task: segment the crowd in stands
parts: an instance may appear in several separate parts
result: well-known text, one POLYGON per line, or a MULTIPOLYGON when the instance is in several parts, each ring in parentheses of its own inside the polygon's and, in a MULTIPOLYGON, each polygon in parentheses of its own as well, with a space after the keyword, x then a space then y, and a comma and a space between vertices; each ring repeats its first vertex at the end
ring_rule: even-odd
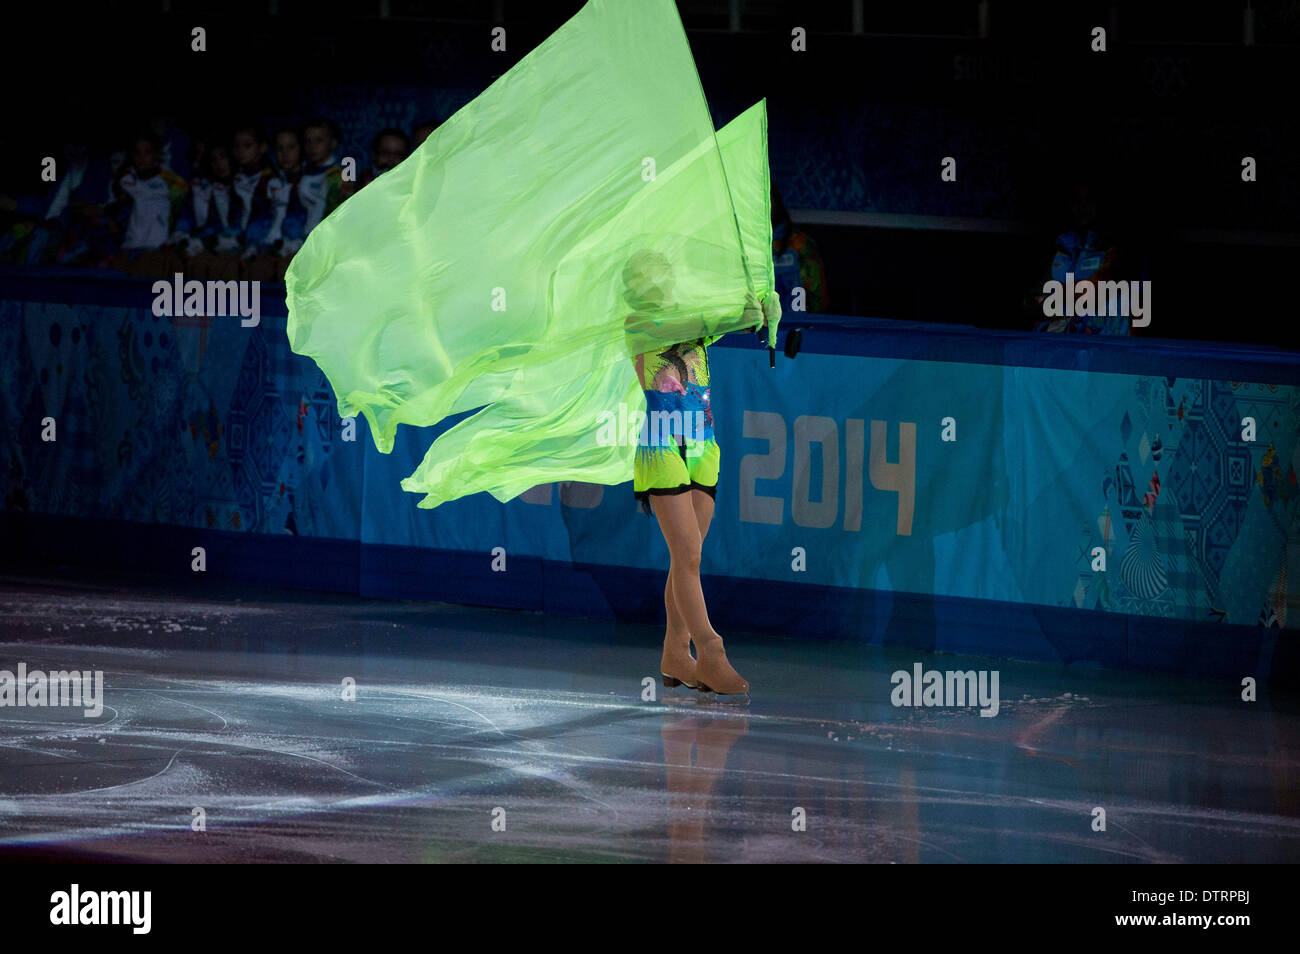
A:
MULTIPOLYGON (((269 136, 255 124, 241 125, 220 137, 186 137, 165 121, 155 121, 115 153, 96 156, 85 143, 69 144, 48 181, 15 196, 0 194, 0 264, 76 266, 113 269, 132 276, 161 278, 180 272, 195 279, 279 281, 310 231, 341 203, 405 159, 440 125, 432 121, 417 124, 410 132, 388 127, 374 135, 365 167, 340 155, 341 130, 333 119, 316 115, 299 126, 282 126, 269 136)), ((1072 186, 1071 229, 1059 236, 1049 277, 1060 281, 1070 271, 1079 285, 1130 276, 1110 230, 1102 228, 1098 190, 1079 181, 1072 186)), ((832 310, 823 262, 814 239, 794 224, 778 191, 772 188, 773 251, 776 283, 784 308, 821 314, 832 310)), ((1043 319, 1041 285, 1023 301, 1028 318, 1039 331, 1128 334, 1128 320, 1112 314, 1093 318, 1043 319)))
POLYGON ((438 126, 436 122, 419 123, 409 134, 398 128, 382 129, 373 139, 368 167, 345 176, 338 124, 319 115, 297 127, 285 126, 269 137, 255 124, 239 126, 228 137, 192 138, 180 156, 175 141, 157 126, 139 132, 122 150, 96 157, 85 144, 70 144, 43 191, 31 190, 16 196, 0 194, 0 264, 109 267, 133 276, 166 277, 178 271, 199 279, 282 280, 289 261, 314 226, 351 195, 400 162, 438 126))

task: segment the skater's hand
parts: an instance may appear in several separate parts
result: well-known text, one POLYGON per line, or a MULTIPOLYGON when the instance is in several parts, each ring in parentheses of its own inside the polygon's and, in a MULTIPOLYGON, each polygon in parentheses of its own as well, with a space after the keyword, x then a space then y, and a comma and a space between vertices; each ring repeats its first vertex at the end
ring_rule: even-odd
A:
POLYGON ((766 327, 769 321, 776 322, 780 320, 782 313, 778 293, 773 291, 762 300, 762 308, 764 315, 764 326, 766 327))

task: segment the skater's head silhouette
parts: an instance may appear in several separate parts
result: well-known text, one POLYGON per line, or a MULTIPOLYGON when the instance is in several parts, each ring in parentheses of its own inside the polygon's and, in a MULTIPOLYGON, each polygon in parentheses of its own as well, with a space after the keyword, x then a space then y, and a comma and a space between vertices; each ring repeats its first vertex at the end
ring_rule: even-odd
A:
POLYGON ((665 256, 651 249, 642 249, 630 256, 623 269, 622 277, 625 288, 624 298, 637 311, 658 310, 672 304, 675 278, 671 264, 665 256))

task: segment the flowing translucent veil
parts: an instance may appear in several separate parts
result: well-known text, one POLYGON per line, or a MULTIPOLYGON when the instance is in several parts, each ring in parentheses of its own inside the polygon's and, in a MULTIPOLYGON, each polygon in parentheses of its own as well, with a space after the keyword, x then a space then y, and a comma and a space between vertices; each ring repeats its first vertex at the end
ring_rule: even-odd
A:
POLYGON ((286 273, 290 347, 316 361, 336 390, 340 416, 364 415, 380 452, 391 452, 397 425, 431 426, 452 413, 483 408, 439 437, 402 488, 423 493, 422 508, 484 490, 504 501, 549 480, 618 484, 630 479, 633 445, 599 426, 607 416, 645 411, 630 357, 672 343, 756 327, 773 295, 765 104, 760 102, 715 134, 686 39, 672 0, 593 1, 430 136, 408 159, 344 202, 311 233, 286 273))

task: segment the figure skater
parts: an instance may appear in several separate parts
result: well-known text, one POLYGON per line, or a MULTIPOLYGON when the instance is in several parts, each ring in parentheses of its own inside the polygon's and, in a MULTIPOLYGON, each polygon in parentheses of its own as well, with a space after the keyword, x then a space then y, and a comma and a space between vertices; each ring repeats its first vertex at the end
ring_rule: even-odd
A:
MULTIPOLYGON (((627 300, 635 312, 626 322, 635 370, 646 397, 647 417, 639 435, 634 466, 634 492, 643 512, 656 516, 671 556, 664 598, 668 618, 660 669, 665 687, 683 686, 721 695, 748 695, 749 685, 728 662, 723 640, 709 620, 700 580, 702 546, 713 516, 721 453, 713 431, 707 346, 719 336, 692 340, 637 354, 638 327, 663 329, 654 316, 672 302, 674 278, 670 262, 660 253, 644 250, 631 256, 623 272, 627 300)), ((641 338, 641 347, 650 342, 648 336, 641 338)))

